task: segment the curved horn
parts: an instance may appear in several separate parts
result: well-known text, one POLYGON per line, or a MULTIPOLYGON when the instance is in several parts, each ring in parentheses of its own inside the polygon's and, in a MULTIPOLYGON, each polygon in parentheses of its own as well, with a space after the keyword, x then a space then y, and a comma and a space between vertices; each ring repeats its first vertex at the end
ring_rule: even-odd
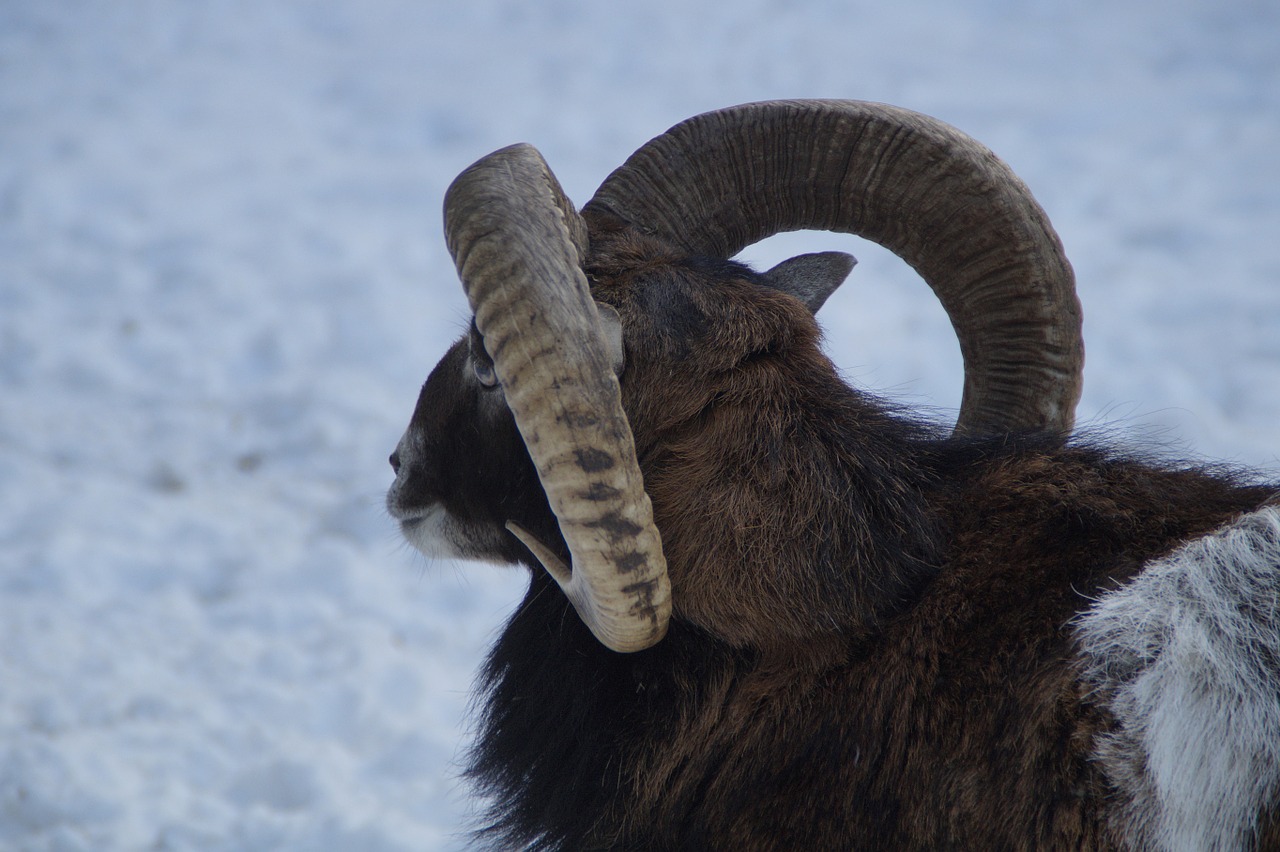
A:
POLYGON ((914 267, 938 295, 956 331, 965 365, 965 387, 956 432, 984 434, 1023 429, 1070 430, 1081 389, 1083 358, 1080 311, 1072 271, 1048 219, 1023 183, 983 145, 948 125, 918 113, 884 105, 850 101, 780 101, 744 105, 698 116, 682 123, 643 146, 604 182, 582 213, 609 213, 694 254, 729 258, 748 245, 781 231, 811 228, 854 233, 887 247, 914 267))
POLYGON ((587 231, 540 154, 524 144, 493 153, 460 174, 446 194, 444 215, 447 242, 515 421, 523 437, 571 555, 572 570, 522 528, 508 525, 558 581, 591 631, 607 647, 624 653, 650 647, 664 636, 670 616, 670 591, 660 539, 635 455, 633 439, 581 263, 587 231))

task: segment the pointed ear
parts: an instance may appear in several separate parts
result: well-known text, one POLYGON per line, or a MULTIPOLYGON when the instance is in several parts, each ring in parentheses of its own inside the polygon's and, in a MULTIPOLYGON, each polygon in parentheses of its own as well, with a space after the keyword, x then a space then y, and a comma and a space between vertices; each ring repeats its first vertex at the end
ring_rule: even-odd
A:
POLYGON ((823 252, 801 255, 784 261, 763 274, 766 284, 778 290, 796 297, 807 305, 811 313, 816 313, 829 297, 845 280, 857 261, 853 256, 842 252, 823 252))
POLYGON ((597 301, 596 306, 606 347, 615 375, 621 376, 625 366, 625 355, 623 343, 623 335, 620 317, 616 309, 607 304, 597 301))

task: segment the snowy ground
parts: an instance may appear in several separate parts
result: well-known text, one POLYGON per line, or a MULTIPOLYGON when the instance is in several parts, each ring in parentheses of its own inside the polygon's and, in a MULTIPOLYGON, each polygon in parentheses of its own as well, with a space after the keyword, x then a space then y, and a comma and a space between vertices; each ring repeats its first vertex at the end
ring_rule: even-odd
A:
MULTIPOLYGON (((466 317, 440 233, 440 196, 453 175, 481 154, 517 140, 538 144, 578 203, 637 145, 684 117, 731 103, 777 97, 852 97, 898 103, 945 118, 991 145, 1027 180, 1055 221, 1079 275, 1089 356, 1081 420, 1191 452, 1280 470, 1280 6, 1269 0, 1116 0, 869 3, 828 0, 660 0, 646 3, 504 0, 206 0, 0 2, 0 850, 418 850, 459 848, 468 799, 454 779, 470 682, 483 650, 521 590, 517 573, 422 560, 404 547, 380 506, 391 452, 426 373, 466 317)), ((817 246, 852 249, 864 262, 823 312, 833 354, 853 380, 944 411, 959 403, 959 357, 942 313, 902 263, 853 239, 804 235, 769 242, 749 255, 762 263, 817 246)))

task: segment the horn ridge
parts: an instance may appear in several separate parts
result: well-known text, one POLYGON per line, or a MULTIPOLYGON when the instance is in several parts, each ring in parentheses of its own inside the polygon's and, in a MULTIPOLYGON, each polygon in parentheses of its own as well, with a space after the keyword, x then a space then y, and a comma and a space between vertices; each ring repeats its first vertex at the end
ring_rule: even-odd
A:
POLYGON ((936 293, 954 324, 965 363, 965 390, 956 431, 975 435, 1026 429, 1069 431, 1080 392, 1083 362, 1080 311, 1071 268, 1045 213, 1019 178, 985 146, 941 121, 899 107, 856 101, 774 101, 737 106, 688 119, 646 144, 606 179, 582 212, 589 223, 596 214, 608 214, 691 254, 730 257, 746 246, 779 232, 810 228, 852 233, 885 245, 917 270, 936 293), (1002 368, 1007 364, 1022 365, 1011 375, 1002 368))
POLYGON ((445 236, 510 410, 531 457, 570 554, 571 566, 563 566, 551 550, 514 523, 507 526, 562 587, 586 624, 601 642, 615 651, 630 652, 650 647, 664 636, 670 617, 670 590, 665 561, 612 364, 581 263, 588 232, 539 153, 526 144, 497 151, 462 172, 445 195, 445 236))

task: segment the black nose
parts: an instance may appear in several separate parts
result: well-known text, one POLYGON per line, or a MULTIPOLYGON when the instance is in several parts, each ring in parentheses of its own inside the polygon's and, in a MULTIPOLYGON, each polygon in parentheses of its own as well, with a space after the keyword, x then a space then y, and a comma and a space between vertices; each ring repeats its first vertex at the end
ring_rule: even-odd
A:
POLYGON ((400 458, 397 451, 392 453, 389 458, 389 462, 392 468, 394 473, 398 475, 400 468, 400 458))

